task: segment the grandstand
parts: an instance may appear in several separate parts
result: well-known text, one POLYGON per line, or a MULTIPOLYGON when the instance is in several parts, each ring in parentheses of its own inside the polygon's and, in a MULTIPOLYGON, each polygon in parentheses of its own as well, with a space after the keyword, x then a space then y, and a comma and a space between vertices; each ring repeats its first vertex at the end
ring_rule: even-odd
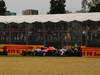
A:
POLYGON ((98 46, 100 41, 100 13, 76 13, 74 14, 66 14, 48 15, 43 15, 25 16, 0 16, 0 43, 3 44, 21 44, 32 45, 36 44, 43 45, 53 45, 57 46, 72 45, 78 44, 79 45, 94 45, 98 46))

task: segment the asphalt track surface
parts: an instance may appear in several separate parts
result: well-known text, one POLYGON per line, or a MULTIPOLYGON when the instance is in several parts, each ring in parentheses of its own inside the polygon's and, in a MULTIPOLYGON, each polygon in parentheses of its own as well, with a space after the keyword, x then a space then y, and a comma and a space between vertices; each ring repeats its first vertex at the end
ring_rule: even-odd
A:
POLYGON ((78 57, 0 57, 0 75, 100 75, 100 58, 94 58, 78 57))

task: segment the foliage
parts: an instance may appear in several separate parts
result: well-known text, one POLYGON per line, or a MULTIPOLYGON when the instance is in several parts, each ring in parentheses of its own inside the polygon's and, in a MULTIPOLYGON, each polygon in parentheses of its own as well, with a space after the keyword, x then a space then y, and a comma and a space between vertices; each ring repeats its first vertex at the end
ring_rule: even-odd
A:
POLYGON ((4 1, 2 0, 0 0, 0 15, 5 15, 6 9, 6 5, 4 1))
POLYGON ((89 11, 90 12, 100 12, 100 3, 96 4, 96 6, 92 6, 89 11))
POLYGON ((49 14, 62 14, 66 13, 65 7, 66 5, 65 4, 66 0, 51 0, 50 2, 51 6, 50 9, 49 14))
POLYGON ((99 4, 100 0, 82 0, 82 9, 83 7, 84 11, 87 11, 87 8, 89 12, 92 8, 93 11, 96 5, 97 6, 99 4))

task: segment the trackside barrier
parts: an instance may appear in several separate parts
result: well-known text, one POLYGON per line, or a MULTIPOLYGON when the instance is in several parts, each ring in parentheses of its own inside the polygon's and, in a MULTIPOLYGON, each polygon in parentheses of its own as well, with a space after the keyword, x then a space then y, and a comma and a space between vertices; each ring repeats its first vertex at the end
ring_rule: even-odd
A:
POLYGON ((82 56, 85 57, 98 57, 99 56, 100 58, 100 48, 90 47, 83 47, 81 48, 82 52, 82 56))
POLYGON ((13 46, 15 45, 11 46, 5 46, 4 49, 8 54, 9 55, 18 55, 22 54, 23 51, 29 50, 33 50, 37 48, 43 47, 43 45, 39 45, 27 46, 20 46, 22 45, 16 46, 17 45, 13 46))
POLYGON ((5 49, 8 53, 8 55, 17 55, 22 53, 22 51, 26 50, 30 50, 28 49, 32 50, 34 48, 32 47, 19 46, 5 46, 4 51, 5 49))

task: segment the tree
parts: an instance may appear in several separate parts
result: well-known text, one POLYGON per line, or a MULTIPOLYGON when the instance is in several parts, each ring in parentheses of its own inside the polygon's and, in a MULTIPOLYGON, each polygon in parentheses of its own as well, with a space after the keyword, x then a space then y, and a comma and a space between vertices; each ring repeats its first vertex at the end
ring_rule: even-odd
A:
POLYGON ((82 7, 84 11, 86 11, 88 2, 86 1, 88 0, 83 0, 82 3, 82 7))
POLYGON ((56 0, 51 0, 50 2, 51 6, 50 9, 49 14, 51 14, 55 13, 56 9, 56 0))
POLYGON ((84 11, 88 11, 86 10, 90 11, 91 8, 97 5, 100 1, 100 0, 83 0, 82 3, 82 7, 84 11))
POLYGON ((62 14, 66 13, 65 7, 66 5, 65 4, 66 0, 51 0, 50 2, 51 6, 50 9, 49 14, 62 14))
POLYGON ((2 0, 0 0, 0 15, 5 15, 6 9, 6 5, 4 1, 2 0))
POLYGON ((90 12, 100 12, 100 3, 95 4, 97 5, 91 7, 89 11, 90 12))

